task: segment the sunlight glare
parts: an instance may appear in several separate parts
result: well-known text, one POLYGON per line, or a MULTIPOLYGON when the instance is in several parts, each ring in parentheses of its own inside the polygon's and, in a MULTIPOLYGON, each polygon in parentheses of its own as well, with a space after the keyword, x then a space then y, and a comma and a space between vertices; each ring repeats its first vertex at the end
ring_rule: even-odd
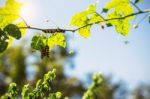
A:
POLYGON ((30 20, 36 17, 35 13, 36 14, 35 6, 34 6, 31 4, 24 4, 20 11, 20 16, 27 20, 30 20))

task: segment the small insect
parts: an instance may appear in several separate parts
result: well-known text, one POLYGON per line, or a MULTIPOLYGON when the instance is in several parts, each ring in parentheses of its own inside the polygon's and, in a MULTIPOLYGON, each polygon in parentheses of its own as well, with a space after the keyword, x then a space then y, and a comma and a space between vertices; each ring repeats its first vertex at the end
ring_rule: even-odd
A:
POLYGON ((45 22, 49 22, 48 18, 47 20, 46 18, 45 22))
POLYGON ((133 27, 134 29, 138 28, 138 24, 134 24, 133 27))
POLYGON ((130 41, 124 41, 124 42, 126 45, 130 43, 130 41))
POLYGON ((45 56, 48 57, 49 57, 49 52, 50 54, 49 50, 49 46, 47 45, 43 48, 42 48, 41 52, 41 56, 42 60, 45 56))
POLYGON ((104 29, 106 27, 103 25, 101 25, 101 28, 104 29))

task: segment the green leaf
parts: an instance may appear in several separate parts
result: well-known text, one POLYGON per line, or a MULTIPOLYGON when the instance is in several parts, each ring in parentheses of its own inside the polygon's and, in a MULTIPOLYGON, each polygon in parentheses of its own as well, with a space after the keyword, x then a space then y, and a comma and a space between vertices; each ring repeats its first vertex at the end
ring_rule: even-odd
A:
POLYGON ((59 92, 54 93, 56 94, 56 99, 61 99, 62 95, 62 94, 63 93, 59 92))
POLYGON ((97 13, 96 12, 96 4, 93 4, 89 6, 87 10, 81 12, 74 15, 71 20, 70 25, 76 26, 76 27, 80 28, 81 27, 85 27, 78 30, 79 34, 80 35, 85 38, 88 38, 89 37, 91 33, 90 34, 90 29, 92 25, 88 26, 87 24, 93 24, 100 21, 103 21, 103 17, 97 13))
POLYGON ((87 18, 88 12, 87 11, 83 11, 83 12, 78 13, 73 16, 70 22, 70 25, 78 27, 80 27, 86 24, 87 24, 88 20, 88 16, 87 18))
POLYGON ((5 32, 0 29, 0 53, 1 53, 7 49, 8 45, 8 41, 9 37, 7 36, 5 32))
POLYGON ((87 38, 89 37, 91 33, 90 34, 90 30, 91 26, 87 26, 87 27, 82 28, 78 30, 79 33, 82 37, 87 38))
POLYGON ((4 31, 5 31, 11 36, 17 39, 20 39, 21 37, 21 32, 17 26, 13 24, 11 24, 7 25, 4 29, 4 31))
POLYGON ((64 48, 66 47, 66 41, 65 36, 61 33, 56 33, 52 35, 48 38, 48 45, 51 49, 55 46, 60 46, 64 48))
POLYGON ((116 31, 124 36, 127 36, 129 32, 130 26, 130 25, 127 19, 123 19, 125 20, 117 20, 115 24, 112 24, 116 26, 115 27, 116 31))
POLYGON ((97 12, 96 11, 96 4, 92 4, 88 7, 87 11, 89 14, 97 12))
POLYGON ((2 41, 0 39, 0 53, 4 52, 7 48, 8 44, 8 42, 2 41))
POLYGON ((29 84, 25 85, 24 85, 22 89, 22 93, 21 94, 23 99, 27 99, 26 98, 28 99, 29 92, 30 88, 29 89, 29 84))
POLYGON ((98 85, 102 83, 103 79, 102 80, 102 75, 100 74, 93 74, 92 78, 95 84, 97 85, 98 83, 98 85))
POLYGON ((93 23, 100 21, 103 21, 104 20, 102 16, 98 15, 97 13, 93 13, 92 15, 91 13, 91 16, 88 21, 88 24, 93 23))
POLYGON ((103 8, 102 12, 107 13, 108 11, 108 9, 104 8, 103 8))
POLYGON ((105 10, 106 8, 109 12, 109 10, 114 8, 115 10, 115 7, 120 6, 124 4, 129 4, 129 0, 112 0, 106 4, 104 8, 105 10))
POLYGON ((15 87, 17 87, 16 83, 11 83, 9 86, 9 90, 10 92, 14 92, 18 89, 15 87))
POLYGON ((35 36, 33 38, 32 37, 31 46, 33 49, 40 50, 45 46, 45 43, 46 37, 42 36, 35 36))
POLYGON ((77 26, 75 27, 80 27, 85 25, 88 24, 88 23, 91 18, 90 16, 93 16, 91 15, 96 13, 96 4, 93 4, 89 6, 87 10, 81 12, 74 15, 71 20, 70 23, 70 25, 77 26))
POLYGON ((11 97, 12 99, 16 99, 18 91, 17 93, 17 87, 16 83, 12 83, 9 85, 8 94, 9 94, 8 98, 11 97))
POLYGON ((141 2, 143 2, 143 0, 135 0, 134 4, 135 2, 135 4, 141 2))
MULTIPOLYGON (((21 22, 16 24, 18 25, 16 26, 21 27, 26 27, 26 24, 23 22, 21 22)), ((25 29, 20 29, 21 33, 21 36, 24 36, 27 30, 28 29, 23 28, 25 29)))
POLYGON ((130 24, 129 24, 132 19, 135 17, 131 16, 133 17, 123 18, 121 17, 124 17, 133 13, 133 8, 130 4, 129 0, 111 0, 110 2, 106 4, 105 8, 109 10, 110 12, 108 14, 107 19, 117 18, 119 18, 115 20, 111 20, 106 23, 108 23, 114 26, 117 32, 123 35, 123 36, 127 36, 129 32, 130 28, 130 24), (118 19, 121 18, 123 19, 118 19))
POLYGON ((6 4, 5 7, 0 7, 0 28, 3 28, 7 25, 12 23, 18 19, 19 17, 19 12, 22 5, 19 3, 15 1, 17 0, 6 0, 6 4))
POLYGON ((107 27, 111 27, 113 25, 111 23, 107 23, 106 25, 107 27))
POLYGON ((39 88, 37 87, 42 86, 40 85, 41 83, 41 79, 39 79, 36 84, 36 88, 39 88))

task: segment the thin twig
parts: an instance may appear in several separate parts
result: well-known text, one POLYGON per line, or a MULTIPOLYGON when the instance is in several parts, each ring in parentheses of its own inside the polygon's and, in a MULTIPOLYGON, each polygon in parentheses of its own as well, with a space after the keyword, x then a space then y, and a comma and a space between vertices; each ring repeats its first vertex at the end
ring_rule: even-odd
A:
POLYGON ((94 12, 99 16, 104 20, 105 20, 104 17, 97 12, 94 12))
POLYGON ((140 24, 145 18, 146 20, 146 17, 150 14, 147 13, 144 17, 143 16, 141 20, 140 18, 140 21, 136 24, 140 24))
POLYGON ((112 20, 124 19, 129 17, 141 14, 150 12, 150 10, 146 10, 139 12, 130 14, 123 17, 119 17, 115 18, 105 19, 101 21, 93 22, 95 23, 90 23, 76 29, 74 30, 76 31, 87 26, 94 25, 92 24, 97 24, 102 22, 106 22, 112 20))
POLYGON ((19 15, 19 16, 25 24, 28 28, 29 26, 23 17, 19 15))
POLYGON ((90 26, 94 24, 98 24, 102 22, 108 22, 106 21, 116 20, 123 19, 133 16, 145 13, 149 13, 150 11, 150 9, 146 10, 145 10, 138 12, 134 13, 121 17, 112 18, 108 19, 103 19, 102 21, 98 21, 93 23, 90 23, 75 29, 62 29, 58 28, 56 29, 45 29, 37 28, 29 26, 25 27, 18 27, 21 29, 31 29, 38 30, 42 31, 46 33, 51 33, 60 32, 65 33, 66 31, 75 32, 79 30, 88 26, 90 26))
POLYGON ((131 1, 130 2, 140 13, 142 11, 136 4, 131 1))

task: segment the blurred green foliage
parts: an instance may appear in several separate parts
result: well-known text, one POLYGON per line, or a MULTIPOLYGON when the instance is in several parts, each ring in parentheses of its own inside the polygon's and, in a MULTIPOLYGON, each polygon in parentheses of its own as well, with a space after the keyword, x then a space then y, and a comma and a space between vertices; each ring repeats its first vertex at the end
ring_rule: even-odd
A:
MULTIPOLYGON (((0 56, 0 95, 4 95, 7 91, 9 94, 5 94, 6 96, 17 97, 15 96, 22 93, 22 96, 26 96, 26 91, 29 91, 30 95, 28 94, 27 96, 32 96, 36 94, 38 92, 34 91, 38 88, 42 88, 40 87, 43 83, 45 85, 44 88, 51 89, 46 91, 54 94, 49 95, 45 90, 45 96, 56 97, 54 96, 61 93, 58 92, 61 92, 62 96, 62 98, 69 97, 72 99, 80 99, 83 95, 83 99, 128 99, 128 97, 133 97, 130 99, 149 99, 150 97, 149 92, 150 94, 150 86, 146 85, 139 86, 131 92, 127 89, 126 84, 125 84, 121 82, 113 83, 111 77, 106 77, 99 74, 93 75, 92 80, 93 78, 93 83, 88 87, 88 91, 84 83, 79 79, 75 77, 67 77, 64 72, 64 66, 68 59, 72 59, 73 55, 68 53, 66 49, 58 47, 50 53, 50 57, 49 58, 45 58, 41 61, 40 56, 38 53, 34 52, 30 49, 25 48, 21 46, 17 46, 19 47, 14 47, 9 49, 2 54, 0 56), (43 81, 47 79, 48 78, 49 78, 48 74, 50 73, 46 74, 48 71, 53 69, 54 67, 57 71, 56 72, 56 77, 52 82, 48 83, 43 81), (36 70, 31 72, 28 72, 27 68, 31 67, 29 66, 32 65, 30 66, 36 70), (31 80, 30 76, 32 75, 34 74, 33 78, 31 80), (12 91, 16 89, 17 87, 17 91, 12 91), (9 89, 8 91, 7 89, 9 85, 9 89), (12 83, 10 87, 9 84, 12 83)), ((91 77, 89 74, 88 78, 91 82, 91 77)))
POLYGON ((70 55, 64 48, 60 48, 60 47, 54 49, 56 50, 51 51, 50 56, 49 58, 45 58, 42 60, 40 59, 40 55, 39 55, 35 52, 31 51, 33 50, 23 48, 22 46, 18 46, 18 47, 11 48, 6 51, 2 54, 0 56, 0 93, 1 95, 5 93, 8 87, 8 86, 11 82, 15 82, 16 83, 19 90, 19 94, 21 91, 21 89, 25 84, 30 83, 31 86, 36 86, 36 84, 37 80, 43 78, 44 74, 53 69, 54 67, 57 71, 56 74, 57 78, 53 81, 52 90, 50 91, 55 92, 56 90, 60 90, 64 96, 72 96, 76 94, 82 95, 85 90, 80 80, 75 77, 72 77, 68 78, 64 73, 64 69, 63 65, 67 62, 66 61, 72 57, 73 57, 73 54, 70 55), (27 69, 29 66, 27 65, 31 65, 31 67, 35 69, 35 74, 33 79, 27 79, 30 78, 30 74, 28 73, 27 69), (27 63, 32 59, 36 61, 33 63, 27 63), (72 89, 72 91, 69 90, 72 89))
MULTIPOLYGON (((21 93, 21 98, 24 99, 61 99, 61 95, 62 96, 60 92, 53 93, 49 91, 51 91, 51 84, 50 84, 53 79, 55 79, 55 75, 56 77, 55 72, 56 71, 54 68, 53 70, 48 72, 48 73, 44 75, 44 78, 43 80, 44 81, 40 80, 36 83, 36 87, 34 88, 30 88, 29 84, 23 86, 21 93)), ((0 98, 3 99, 16 99, 20 97, 17 93, 18 93, 17 90, 17 85, 15 83, 11 83, 9 86, 8 92, 0 98)))

